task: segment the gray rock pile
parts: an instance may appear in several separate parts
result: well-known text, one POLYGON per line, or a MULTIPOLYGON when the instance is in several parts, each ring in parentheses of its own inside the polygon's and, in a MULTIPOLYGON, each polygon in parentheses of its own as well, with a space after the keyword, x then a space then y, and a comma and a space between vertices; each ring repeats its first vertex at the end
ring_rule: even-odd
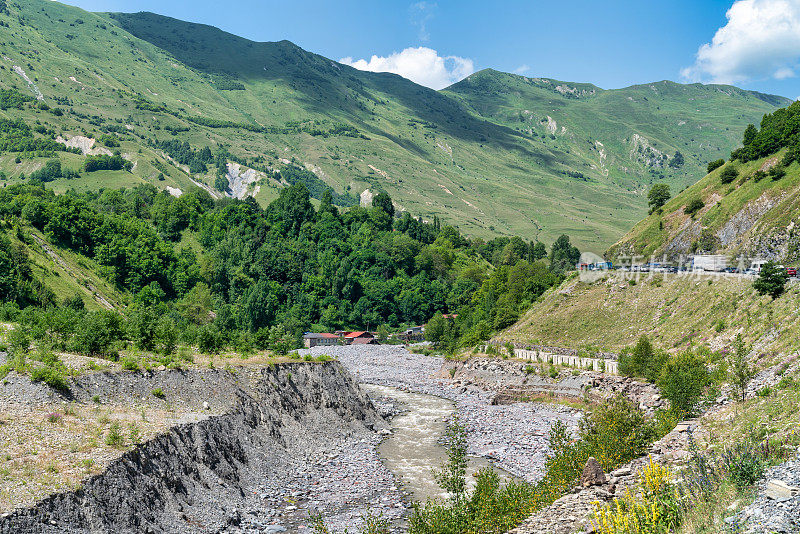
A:
POLYGON ((759 485, 758 496, 754 502, 739 513, 726 519, 727 524, 738 527, 738 531, 746 534, 765 533, 797 533, 800 529, 800 455, 768 470, 764 479, 759 485))

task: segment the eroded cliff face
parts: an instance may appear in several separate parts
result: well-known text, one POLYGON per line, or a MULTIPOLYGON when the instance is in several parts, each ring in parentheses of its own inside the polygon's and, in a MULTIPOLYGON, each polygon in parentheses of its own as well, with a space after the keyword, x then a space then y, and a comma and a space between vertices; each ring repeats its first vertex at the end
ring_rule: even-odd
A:
MULTIPOLYGON (((267 477, 280 476, 292 459, 318 453, 332 434, 364 434, 385 426, 383 421, 346 370, 336 362, 323 363, 289 363, 231 373, 194 371, 183 377, 186 384, 197 383, 207 392, 216 376, 224 388, 218 392, 230 407, 202 420, 179 425, 125 453, 102 473, 86 480, 80 489, 52 495, 31 508, 15 510, 0 519, 0 533, 100 533, 227 532, 241 521, 240 509, 259 505, 256 487, 267 477)), ((120 391, 130 390, 133 394, 148 383, 139 375, 97 377, 98 388, 112 386, 116 391, 93 391, 85 383, 78 389, 80 396, 92 394, 120 395, 120 391)), ((183 395, 191 396, 191 386, 183 395)), ((204 402, 198 397, 190 402, 204 402)))

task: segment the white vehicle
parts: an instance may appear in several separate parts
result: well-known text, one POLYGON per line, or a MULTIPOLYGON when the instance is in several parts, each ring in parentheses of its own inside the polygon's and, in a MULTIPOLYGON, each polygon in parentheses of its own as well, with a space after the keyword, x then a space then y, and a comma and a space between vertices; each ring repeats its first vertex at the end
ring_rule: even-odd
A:
POLYGON ((692 257, 691 270, 696 271, 705 271, 720 272, 724 271, 727 266, 727 258, 723 255, 696 255, 692 257))
POLYGON ((751 265, 748 271, 755 271, 756 274, 760 273, 761 269, 769 260, 760 259, 756 259, 751 262, 751 265))

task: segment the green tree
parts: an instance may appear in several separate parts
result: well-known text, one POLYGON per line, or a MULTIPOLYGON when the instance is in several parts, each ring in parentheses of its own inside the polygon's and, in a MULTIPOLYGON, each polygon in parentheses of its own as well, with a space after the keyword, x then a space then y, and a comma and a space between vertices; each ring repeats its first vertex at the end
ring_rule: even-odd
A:
POLYGON ((662 183, 656 183, 649 189, 648 198, 650 209, 650 213, 652 213, 660 208, 670 199, 671 195, 669 185, 662 183))
POLYGON ((466 429, 455 416, 447 425, 445 440, 447 453, 447 460, 435 474, 436 481, 449 495, 450 501, 457 509, 464 500, 467 488, 466 483, 467 455, 467 440, 466 429))
POLYGON ((229 187, 229 183, 227 177, 220 174, 218 174, 215 179, 214 186, 217 191, 223 192, 227 191, 229 187))
POLYGON ((710 384, 711 378, 705 363, 703 359, 692 351, 688 351, 672 357, 666 363, 658 380, 657 384, 664 398, 668 399, 671 404, 671 409, 679 418, 690 417, 696 415, 701 397, 706 387, 710 384))
POLYGON ((380 192, 374 196, 372 200, 372 207, 381 209, 383 211, 391 218, 394 216, 395 210, 390 196, 385 192, 380 192))
POLYGON ((561 235, 553 244, 551 248, 550 259, 551 269, 555 271, 560 271, 573 270, 580 259, 580 253, 579 249, 571 244, 568 235, 561 235))
POLYGON ((674 155, 670 160, 668 164, 671 167, 675 168, 679 168, 684 165, 685 159, 683 155, 680 151, 676 151, 674 155))
POLYGON ((624 349, 619 356, 619 372, 627 376, 644 378, 651 382, 655 382, 660 375, 667 358, 667 354, 663 351, 655 349, 646 335, 642 335, 634 347, 624 349))
POLYGON ((758 134, 758 130, 753 124, 749 124, 745 130, 743 136, 743 145, 746 147, 752 144, 756 138, 758 134))
POLYGON ((780 266, 773 261, 769 261, 763 265, 758 277, 753 283, 754 289, 761 295, 768 295, 775 299, 779 297, 784 293, 786 284, 788 282, 789 276, 786 269, 780 266))
POLYGON ((702 199, 698 198, 694 198, 688 203, 684 209, 684 213, 690 215, 694 217, 696 213, 706 206, 702 199))
POLYGON ((747 386, 755 375, 755 370, 750 364, 748 360, 749 350, 744 341, 741 334, 737 334, 730 352, 728 356, 728 364, 731 375, 731 382, 739 394, 741 400, 744 402, 747 386))
POLYGON ((537 261, 546 258, 547 256, 546 246, 542 242, 536 241, 535 243, 531 243, 530 247, 531 249, 530 257, 531 261, 537 261))

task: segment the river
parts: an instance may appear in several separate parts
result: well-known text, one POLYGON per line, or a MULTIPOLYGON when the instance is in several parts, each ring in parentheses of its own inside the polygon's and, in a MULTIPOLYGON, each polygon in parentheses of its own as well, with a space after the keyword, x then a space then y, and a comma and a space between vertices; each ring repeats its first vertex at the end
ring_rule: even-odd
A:
MULTIPOLYGON (((455 403, 446 399, 430 395, 408 392, 392 387, 367 384, 361 384, 362 388, 373 397, 384 397, 401 406, 403 412, 391 420, 392 433, 379 445, 379 453, 386 466, 395 475, 414 501, 421 502, 434 498, 443 499, 447 497, 447 493, 440 488, 435 480, 434 471, 446 461, 446 451, 441 442, 446 430, 447 421, 456 411, 455 403)), ((481 469, 491 466, 491 462, 484 458, 470 456, 468 460, 467 479, 469 490, 474 487, 474 474, 481 469)), ((503 482, 512 478, 509 474, 495 467, 503 482)))

